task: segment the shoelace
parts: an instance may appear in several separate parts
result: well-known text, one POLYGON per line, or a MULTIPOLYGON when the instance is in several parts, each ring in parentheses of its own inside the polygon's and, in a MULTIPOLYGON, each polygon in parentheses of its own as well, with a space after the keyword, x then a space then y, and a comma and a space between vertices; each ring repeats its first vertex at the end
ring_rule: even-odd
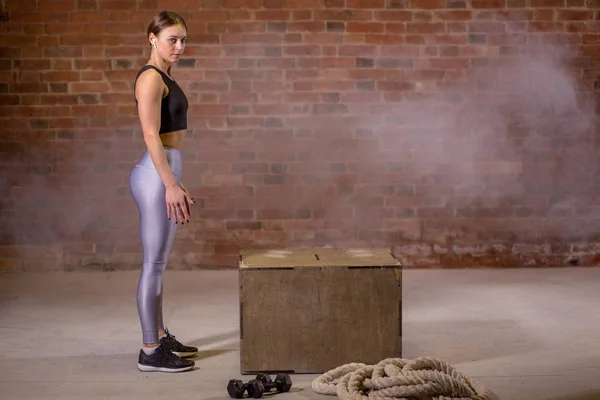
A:
POLYGON ((183 348, 183 345, 176 340, 174 335, 170 334, 168 330, 166 328, 165 330, 165 336, 164 340, 175 345, 179 348, 183 348))
POLYGON ((163 346, 160 346, 160 350, 167 358, 178 361, 181 358, 179 357, 170 351, 166 350, 163 346))
POLYGON ((171 334, 170 333, 167 328, 166 330, 165 328, 165 338, 170 341, 175 341, 175 336, 171 334))
POLYGON ((171 343, 174 344, 179 344, 176 340, 174 336, 166 336, 165 339, 166 341, 171 343))

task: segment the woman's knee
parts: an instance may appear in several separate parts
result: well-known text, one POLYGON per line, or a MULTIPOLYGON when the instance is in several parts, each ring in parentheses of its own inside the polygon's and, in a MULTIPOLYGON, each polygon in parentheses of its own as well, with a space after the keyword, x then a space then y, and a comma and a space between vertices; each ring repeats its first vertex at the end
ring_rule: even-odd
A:
POLYGON ((142 273, 154 276, 159 276, 163 274, 166 268, 168 261, 166 257, 164 257, 161 259, 150 260, 144 259, 142 267, 142 273))

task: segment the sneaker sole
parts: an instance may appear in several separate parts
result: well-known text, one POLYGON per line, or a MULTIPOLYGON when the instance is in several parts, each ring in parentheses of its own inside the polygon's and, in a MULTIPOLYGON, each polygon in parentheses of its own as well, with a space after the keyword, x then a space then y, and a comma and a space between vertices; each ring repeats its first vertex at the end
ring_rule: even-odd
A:
POLYGON ((188 371, 193 369, 194 367, 193 365, 188 367, 176 368, 169 368, 159 367, 144 365, 138 363, 138 369, 143 372, 158 372, 175 373, 188 371))
POLYGON ((180 352, 172 351, 172 353, 182 358, 192 357, 193 356, 197 355, 197 352, 180 352))

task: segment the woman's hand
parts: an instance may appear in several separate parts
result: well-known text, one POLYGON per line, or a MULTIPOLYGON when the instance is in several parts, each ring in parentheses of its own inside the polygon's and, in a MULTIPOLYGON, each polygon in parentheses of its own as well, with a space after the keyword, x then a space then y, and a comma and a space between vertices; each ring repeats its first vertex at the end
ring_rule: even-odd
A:
POLYGON ((192 204, 195 204, 195 202, 193 198, 187 189, 183 184, 184 183, 180 183, 180 186, 182 190, 183 190, 186 195, 188 202, 192 204))
POLYGON ((180 186, 186 195, 186 204, 188 215, 188 216, 191 215, 191 207, 190 209, 191 204, 195 204, 195 202, 191 195, 187 189, 183 184, 184 183, 180 183, 180 186))
POLYGON ((185 221, 189 222, 189 215, 190 213, 188 199, 190 199, 186 189, 186 191, 177 185, 167 187, 165 197, 167 208, 167 215, 169 219, 174 219, 176 224, 180 222, 183 224, 185 221))

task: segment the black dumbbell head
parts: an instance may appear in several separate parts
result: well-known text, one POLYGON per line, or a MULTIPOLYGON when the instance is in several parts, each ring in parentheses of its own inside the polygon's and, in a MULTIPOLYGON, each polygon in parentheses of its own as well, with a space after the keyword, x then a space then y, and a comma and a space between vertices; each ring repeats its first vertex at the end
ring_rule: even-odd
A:
POLYGON ((256 377, 256 379, 262 381, 264 385, 265 384, 268 384, 272 382, 270 375, 266 374, 258 374, 256 377))
POLYGON ((243 395, 245 390, 243 382, 241 380, 233 379, 229 381, 227 388, 228 394, 229 394, 231 398, 243 398, 243 395))
POLYGON ((257 379, 252 379, 254 380, 249 381, 247 385, 248 395, 253 398, 260 398, 264 395, 265 389, 262 381, 257 379))
POLYGON ((291 377, 287 374, 281 373, 276 376, 276 380, 275 380, 277 391, 282 393, 287 392, 291 389, 292 385, 291 377))

